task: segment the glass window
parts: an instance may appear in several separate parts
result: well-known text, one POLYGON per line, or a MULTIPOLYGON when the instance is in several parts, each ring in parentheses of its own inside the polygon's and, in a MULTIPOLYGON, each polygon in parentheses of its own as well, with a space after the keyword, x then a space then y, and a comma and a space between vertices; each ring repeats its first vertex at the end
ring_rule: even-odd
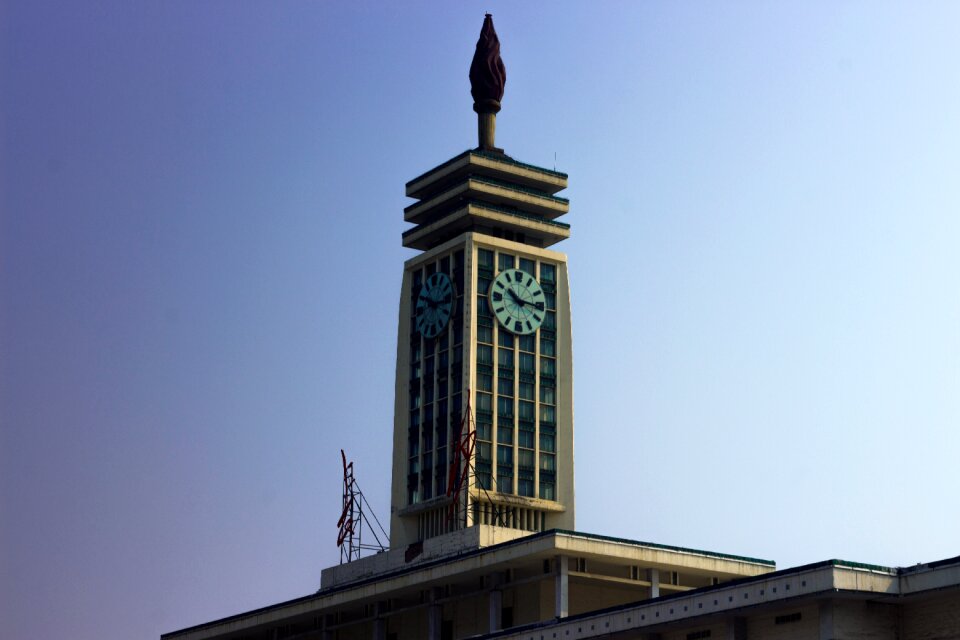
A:
POLYGON ((555 463, 555 455, 546 453, 541 453, 540 458, 540 466, 542 470, 547 471, 555 471, 556 468, 555 463))
POLYGON ((426 267, 426 274, 428 278, 433 275, 436 271, 436 267, 435 263, 430 262, 432 263, 427 264, 426 267))
POLYGON ((512 348, 514 344, 514 338, 512 334, 504 330, 500 330, 498 333, 498 342, 499 346, 503 347, 512 348))
POLYGON ((535 419, 535 404, 532 402, 520 401, 518 414, 520 419, 532 421, 535 419))
POLYGON ((454 344, 457 345, 461 344, 463 340, 463 326, 459 323, 454 323, 454 344))
POLYGON ((494 255, 493 251, 488 250, 484 249, 478 249, 478 264, 480 267, 484 267, 492 269, 494 264, 494 255))
POLYGON ((533 479, 523 478, 518 478, 518 495, 523 496, 529 497, 533 497, 534 493, 534 483, 533 479))
POLYGON ((544 336, 541 336, 541 354, 548 356, 555 356, 555 342, 553 339, 549 339, 544 336))
POLYGON ((476 426, 477 438, 481 440, 491 440, 492 430, 492 425, 489 423, 477 421, 476 426))
POLYGON ((488 490, 492 490, 492 475, 488 472, 477 472, 475 477, 476 477, 477 486, 482 489, 488 490))
POLYGON ((488 463, 492 461, 491 450, 492 452, 491 444, 485 442, 477 443, 477 455, 480 461, 488 463))
POLYGON ((505 397, 498 397, 497 402, 498 416, 513 417, 513 398, 505 397))
POLYGON ((439 368, 441 376, 446 376, 447 371, 446 371, 449 365, 449 351, 441 351, 438 356, 439 368))
POLYGON ((545 305, 547 309, 554 310, 556 309, 556 297, 555 293, 551 292, 545 292, 545 305))
POLYGON ((492 412, 492 395, 488 393, 483 393, 478 391, 476 395, 477 407, 477 411, 484 411, 490 413, 492 412))
POLYGON ((519 336, 518 341, 518 346, 521 351, 530 352, 535 352, 535 334, 529 334, 525 335, 519 336))
POLYGON ((514 384, 512 379, 506 378, 498 378, 498 394, 501 396, 507 396, 511 397, 514 395, 513 390, 514 384))
POLYGON ((553 358, 545 357, 541 357, 541 374, 546 376, 555 377, 556 375, 556 362, 553 358))
POLYGON ((421 398, 419 389, 411 392, 410 395, 410 409, 418 409, 421 405, 421 398))
POLYGON ((492 392, 492 375, 488 374, 477 374, 477 388, 481 391, 492 392))
POLYGON ((425 359, 425 376, 432 377, 434 373, 434 359, 432 356, 425 359))
POLYGON ((554 265, 545 263, 541 263, 540 268, 540 280, 546 282, 556 282, 556 273, 554 265))
POLYGON ((478 276, 477 292, 478 296, 482 296, 486 299, 492 279, 484 276, 478 276))
MULTIPOLYGON (((520 429, 518 432, 518 445, 531 450, 534 446, 534 432, 524 429, 520 429)), ((533 462, 531 457, 530 466, 532 466, 533 462)))
POLYGON ((550 404, 552 405, 556 404, 555 397, 555 388, 551 386, 545 385, 541 385, 540 390, 540 399, 542 403, 550 404))
POLYGON ((477 336, 478 342, 492 344, 493 340, 493 331, 492 327, 490 327, 479 325, 477 328, 477 336))
POLYGON ((521 352, 519 355, 520 373, 534 373, 535 369, 535 357, 533 354, 521 352))
POLYGON ((493 362, 493 351, 491 346, 482 345, 478 345, 477 350, 477 357, 478 363, 490 365, 492 366, 493 362))
POLYGON ((511 426, 498 426, 497 433, 497 442, 500 444, 513 444, 513 430, 511 426))
MULTIPOLYGON (((488 301, 485 295, 479 295, 477 298, 477 308, 478 316, 482 318, 492 318, 493 316, 490 310, 489 306, 488 301)), ((547 318, 545 318, 546 323, 547 318)))
POLYGON ((541 451, 546 452, 554 453, 556 450, 556 440, 555 435, 543 433, 540 433, 540 447, 541 451))
POLYGON ((543 325, 542 323, 543 328, 550 330, 554 330, 556 327, 556 311, 547 311, 544 318, 543 325))
POLYGON ((512 369, 514 366, 514 353, 512 349, 499 348, 498 353, 498 367, 512 369))
POLYGON ((540 410, 540 421, 546 423, 551 424, 555 424, 556 420, 555 413, 555 407, 547 405, 541 405, 540 410))
POLYGON ((420 378, 421 372, 421 368, 418 360, 411 365, 411 379, 416 380, 420 378))
POLYGON ((534 384, 525 382, 520 382, 519 387, 519 397, 524 400, 534 400, 534 384))
POLYGON ((440 271, 444 273, 449 275, 450 271, 450 261, 449 256, 445 256, 440 259, 440 271))
POLYGON ((499 253, 499 271, 501 271, 514 268, 515 264, 515 259, 513 255, 503 253, 499 253))
POLYGON ((536 277, 536 263, 532 260, 524 258, 520 258, 519 263, 519 269, 531 275, 536 277))
POLYGON ((497 445, 497 459, 498 465, 505 465, 512 466, 513 462, 513 450, 512 446, 497 445))
POLYGON ((555 500, 555 486, 553 482, 541 480, 540 487, 540 498, 547 500, 555 500))
POLYGON ((497 491, 503 493, 513 493, 512 485, 513 477, 509 469, 505 470, 498 468, 497 481, 497 491))

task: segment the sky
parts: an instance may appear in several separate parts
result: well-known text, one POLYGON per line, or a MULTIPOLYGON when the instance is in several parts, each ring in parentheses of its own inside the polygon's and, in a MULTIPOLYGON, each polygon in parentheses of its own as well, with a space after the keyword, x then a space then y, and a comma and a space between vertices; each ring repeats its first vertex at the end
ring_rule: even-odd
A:
POLYGON ((405 182, 477 143, 467 73, 485 10, 493 13, 508 74, 496 143, 515 159, 568 173, 572 238, 555 247, 569 255, 574 337, 577 530, 773 560, 782 568, 834 558, 896 567, 960 554, 960 473, 960 115, 960 5, 953 2, 313 2, 64 2, 0 0, 0 637, 146 638, 311 593, 319 587, 320 569, 339 562, 340 448, 354 461, 358 482, 381 521, 388 520, 394 365, 402 263, 415 253, 401 247, 405 182))

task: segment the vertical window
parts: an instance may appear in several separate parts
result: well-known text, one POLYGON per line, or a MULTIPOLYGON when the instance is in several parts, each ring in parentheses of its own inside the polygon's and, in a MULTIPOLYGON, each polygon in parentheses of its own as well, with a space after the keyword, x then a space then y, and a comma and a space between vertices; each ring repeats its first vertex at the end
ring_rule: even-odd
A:
POLYGON ((512 269, 515 265, 515 259, 513 255, 508 254, 504 253, 499 253, 499 267, 498 271, 503 271, 507 269, 512 269))
POLYGON ((547 357, 541 357, 541 375, 554 378, 556 377, 556 362, 553 358, 547 357))
POLYGON ((477 345, 477 360, 479 364, 492 365, 493 363, 493 351, 491 346, 481 345, 477 345))
POLYGON ((519 269, 535 277, 536 277, 536 263, 532 260, 524 258, 520 258, 519 263, 519 269))
POLYGON ((487 269, 492 270, 494 265, 494 255, 492 251, 484 249, 478 249, 478 266, 487 269))
POLYGON ((540 268, 540 280, 544 282, 552 283, 556 283, 556 273, 555 266, 551 264, 541 263, 540 268))
POLYGON ((530 334, 526 335, 518 336, 518 345, 520 350, 526 352, 531 352, 531 353, 535 351, 535 340, 536 342, 535 334, 530 334))

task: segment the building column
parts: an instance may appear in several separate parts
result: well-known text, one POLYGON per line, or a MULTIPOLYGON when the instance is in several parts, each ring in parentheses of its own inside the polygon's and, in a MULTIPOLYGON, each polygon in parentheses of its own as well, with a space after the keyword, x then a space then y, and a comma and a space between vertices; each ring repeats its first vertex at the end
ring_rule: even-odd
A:
POLYGON ((820 603, 819 608, 819 636, 820 640, 833 640, 835 636, 834 629, 834 609, 832 601, 828 600, 820 603))
POLYGON ((441 640, 442 626, 442 605, 438 602, 440 595, 440 588, 432 588, 430 594, 430 603, 427 610, 428 634, 428 640, 441 640))
POLYGON ((332 629, 336 622, 336 616, 331 614, 326 614, 322 616, 322 623, 321 640, 334 640, 335 633, 332 629))
POLYGON ((383 602, 377 602, 375 606, 372 639, 375 640, 386 640, 387 634, 387 621, 386 617, 387 607, 387 603, 383 602))
POLYGON ((728 619, 726 623, 726 631, 725 636, 726 640, 746 640, 747 636, 747 628, 746 619, 742 617, 734 617, 728 619))
POLYGON ((569 613, 569 569, 568 564, 569 558, 566 556, 556 556, 556 563, 555 590, 555 617, 559 619, 567 617, 569 613))
POLYGON ((660 581, 659 570, 655 568, 651 568, 647 570, 648 576, 648 580, 650 583, 650 597, 653 598, 659 597, 660 593, 659 588, 660 581))
POLYGON ((502 591, 496 588, 489 591, 489 632, 499 631, 502 627, 502 591))

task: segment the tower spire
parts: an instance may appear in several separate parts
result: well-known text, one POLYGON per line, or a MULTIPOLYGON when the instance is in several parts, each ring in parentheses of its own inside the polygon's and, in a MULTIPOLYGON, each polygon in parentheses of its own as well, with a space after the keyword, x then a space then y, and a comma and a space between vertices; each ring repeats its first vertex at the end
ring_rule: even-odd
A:
POLYGON ((480 150, 503 152, 495 146, 496 113, 500 111, 506 78, 506 70, 500 55, 500 43, 493 25, 492 14, 486 13, 483 25, 469 72, 471 91, 474 101, 473 109, 478 115, 478 146, 480 150))

